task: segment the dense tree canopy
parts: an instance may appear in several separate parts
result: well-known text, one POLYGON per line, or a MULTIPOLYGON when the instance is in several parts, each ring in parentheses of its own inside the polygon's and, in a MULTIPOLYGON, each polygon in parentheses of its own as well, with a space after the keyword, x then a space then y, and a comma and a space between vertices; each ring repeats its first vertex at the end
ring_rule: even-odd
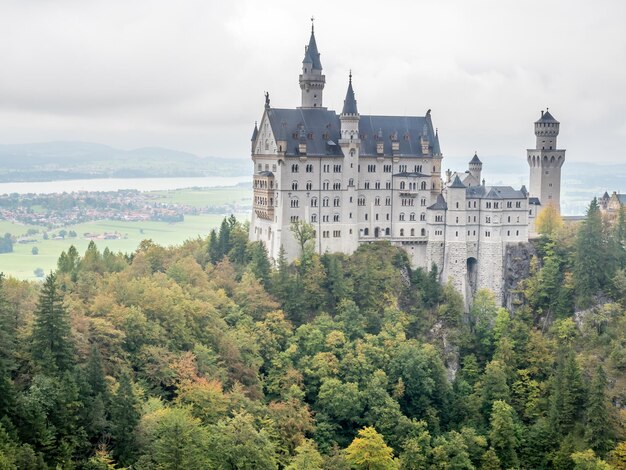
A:
POLYGON ((295 263, 269 259, 264 244, 247 242, 248 227, 229 217, 207 237, 166 249, 145 240, 134 254, 116 254, 91 244, 83 255, 72 246, 60 256, 57 268, 41 285, 0 277, 0 468, 170 469, 181 468, 250 469, 584 469, 626 468, 626 446, 621 408, 626 398, 626 259, 623 255, 626 230, 623 214, 612 222, 603 219, 593 202, 586 220, 577 227, 547 220, 528 276, 518 288, 518 299, 512 311, 500 307, 490 291, 478 291, 468 312, 452 286, 438 284, 438 268, 412 269, 404 252, 383 241, 361 246, 352 256, 314 253, 305 226, 294 227, 302 253, 295 263))

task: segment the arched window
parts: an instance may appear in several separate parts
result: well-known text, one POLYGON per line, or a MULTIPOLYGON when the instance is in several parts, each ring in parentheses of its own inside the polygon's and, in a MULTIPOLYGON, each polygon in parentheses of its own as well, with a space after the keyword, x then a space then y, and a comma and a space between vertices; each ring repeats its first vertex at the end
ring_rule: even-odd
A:
POLYGON ((426 219, 426 215, 425 213, 421 213, 420 216, 420 221, 425 221, 426 219))
POLYGON ((366 228, 364 230, 364 235, 367 236, 369 235, 369 230, 370 229, 366 228))
POLYGON ((390 230, 391 229, 387 228, 385 230, 385 235, 388 236, 390 235, 390 230))
POLYGON ((411 228, 411 236, 414 236, 415 234, 415 229, 413 228, 411 228))
POLYGON ((409 220, 411 221, 415 221, 415 213, 410 213, 410 215, 409 220))
POLYGON ((311 217, 311 222, 313 223, 317 222, 317 214, 312 214, 311 217))
POLYGON ((427 185, 425 181, 422 181, 421 185, 421 189, 424 190, 426 189, 427 185))
POLYGON ((403 190, 405 189, 405 182, 403 181, 401 182, 400 183, 400 189, 403 190))
POLYGON ((292 181, 292 190, 298 190, 298 183, 294 181, 293 183, 292 181))
POLYGON ((404 228, 400 229, 400 236, 404 236, 404 229, 402 229, 404 228))
POLYGON ((404 213, 400 213, 399 215, 399 219, 400 221, 404 221, 405 219, 405 215, 404 213))
POLYGON ((421 230, 421 236, 425 236, 426 235, 426 231, 423 227, 421 230))
POLYGON ((311 200, 311 207, 317 207, 318 201, 316 197, 313 197, 311 200))

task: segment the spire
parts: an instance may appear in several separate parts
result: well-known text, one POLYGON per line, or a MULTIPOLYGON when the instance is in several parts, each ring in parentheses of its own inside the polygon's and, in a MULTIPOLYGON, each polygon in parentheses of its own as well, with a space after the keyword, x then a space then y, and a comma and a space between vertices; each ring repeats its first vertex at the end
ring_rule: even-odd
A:
POLYGON ((304 58, 302 62, 304 64, 311 64, 312 67, 313 62, 309 53, 308 46, 305 46, 305 51, 304 58))
POLYGON ((472 164, 482 164, 482 163, 478 156, 476 151, 473 157, 470 161, 469 163, 472 164))
POLYGON ((344 102, 343 111, 342 109, 342 114, 354 114, 354 115, 358 114, 357 105, 352 85, 352 75, 350 70, 349 79, 349 84, 344 102))
POLYGON ((320 55, 317 48, 314 32, 314 28, 313 23, 314 18, 312 18, 312 26, 310 39, 309 44, 307 48, 307 51, 312 61, 313 69, 321 71, 322 67, 320 59, 320 55))
POLYGON ((256 140, 258 134, 258 130, 257 123, 255 120, 255 124, 253 132, 251 139, 253 142, 256 140))

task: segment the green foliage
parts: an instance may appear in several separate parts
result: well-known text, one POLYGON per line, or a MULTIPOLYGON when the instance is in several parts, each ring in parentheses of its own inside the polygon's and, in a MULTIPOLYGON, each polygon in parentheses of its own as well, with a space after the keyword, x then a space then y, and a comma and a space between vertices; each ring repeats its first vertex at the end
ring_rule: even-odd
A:
POLYGON ((393 452, 391 448, 386 445, 382 436, 372 427, 366 427, 358 431, 358 437, 355 438, 346 450, 346 458, 354 469, 381 470, 392 470, 398 468, 397 462, 393 459, 393 452))

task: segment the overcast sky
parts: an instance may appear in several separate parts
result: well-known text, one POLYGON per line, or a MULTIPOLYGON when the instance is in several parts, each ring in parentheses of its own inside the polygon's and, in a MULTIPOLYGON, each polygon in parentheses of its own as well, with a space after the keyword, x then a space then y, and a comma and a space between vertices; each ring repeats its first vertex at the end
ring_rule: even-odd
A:
POLYGON ((304 48, 310 33, 310 17, 314 14, 316 36, 326 79, 324 106, 341 110, 350 68, 361 114, 423 115, 430 107, 445 156, 471 156, 476 149, 482 157, 509 156, 525 159, 525 149, 534 145, 532 124, 546 106, 561 123, 560 147, 566 148, 569 161, 626 162, 626 2, 622 0, 528 0, 331 1, 98 0, 0 0, 0 144, 62 140, 94 141, 122 148, 162 146, 203 155, 247 158, 253 124, 262 116, 265 90, 270 92, 273 107, 297 107, 301 98, 298 82, 304 48))

